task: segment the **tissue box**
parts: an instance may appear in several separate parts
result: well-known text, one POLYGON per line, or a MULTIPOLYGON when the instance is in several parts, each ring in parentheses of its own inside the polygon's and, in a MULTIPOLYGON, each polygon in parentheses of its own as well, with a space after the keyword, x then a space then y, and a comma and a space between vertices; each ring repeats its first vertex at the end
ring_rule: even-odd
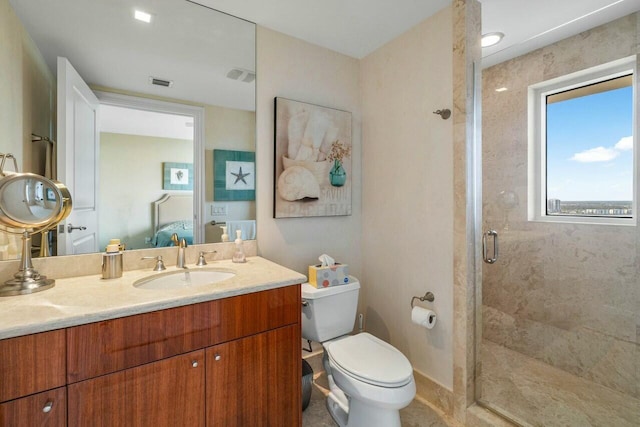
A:
POLYGON ((309 267, 309 283, 316 288, 320 288, 340 285, 349 283, 348 266, 349 265, 337 263, 335 265, 329 266, 314 265, 309 267))

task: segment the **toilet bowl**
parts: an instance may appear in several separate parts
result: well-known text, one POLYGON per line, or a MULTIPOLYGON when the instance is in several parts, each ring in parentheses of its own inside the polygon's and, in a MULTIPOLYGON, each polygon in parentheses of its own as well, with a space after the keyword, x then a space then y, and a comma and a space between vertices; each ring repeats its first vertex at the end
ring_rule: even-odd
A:
POLYGON ((330 388, 333 382, 335 387, 331 391, 327 406, 334 419, 342 427, 372 427, 377 426, 400 427, 399 410, 409 404, 415 396, 416 388, 410 363, 402 353, 387 343, 367 333, 360 334, 346 337, 324 343, 328 364, 327 374, 331 375, 330 388), (340 393, 342 392, 348 399, 348 406, 340 393))
POLYGON ((354 326, 360 283, 351 276, 349 284, 318 289, 308 284, 302 284, 302 334, 303 338, 322 343, 324 351, 323 361, 330 389, 327 399, 327 407, 333 418, 340 427, 400 427, 399 410, 409 404, 415 396, 416 388, 411 364, 401 352, 391 345, 366 332, 348 336, 354 326))

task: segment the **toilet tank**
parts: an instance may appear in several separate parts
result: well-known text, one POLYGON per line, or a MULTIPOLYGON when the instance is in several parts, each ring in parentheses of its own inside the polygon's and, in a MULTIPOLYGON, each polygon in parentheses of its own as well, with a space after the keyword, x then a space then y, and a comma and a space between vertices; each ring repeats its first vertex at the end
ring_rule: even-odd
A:
POLYGON ((324 342, 352 332, 356 316, 360 285, 356 278, 351 277, 348 284, 333 286, 325 288, 316 288, 307 283, 302 285, 302 338, 318 342, 324 342))

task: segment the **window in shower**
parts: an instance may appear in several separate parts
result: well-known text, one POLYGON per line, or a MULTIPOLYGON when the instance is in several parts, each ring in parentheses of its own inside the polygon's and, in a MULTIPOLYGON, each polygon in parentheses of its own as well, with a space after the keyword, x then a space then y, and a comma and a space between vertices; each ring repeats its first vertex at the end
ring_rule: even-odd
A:
POLYGON ((543 221, 630 224, 634 224, 635 207, 634 136, 634 71, 635 57, 530 87, 531 122, 530 159, 530 219, 543 221))

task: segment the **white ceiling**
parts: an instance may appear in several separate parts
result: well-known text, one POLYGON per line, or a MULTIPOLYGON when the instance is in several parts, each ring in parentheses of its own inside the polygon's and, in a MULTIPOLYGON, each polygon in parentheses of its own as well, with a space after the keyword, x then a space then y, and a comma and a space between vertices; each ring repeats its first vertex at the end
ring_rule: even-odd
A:
POLYGON ((124 134, 178 139, 189 140, 193 140, 193 117, 162 113, 121 107, 108 105, 100 105, 100 132, 106 132, 124 134))
MULTIPOLYGON (((255 23, 360 59, 449 4, 451 0, 135 0, 9 0, 42 52, 49 67, 55 72, 56 56, 66 56, 85 79, 91 84, 165 97, 247 110, 255 110, 255 83, 244 83, 226 78, 226 73, 234 67, 255 71, 255 23), (132 20, 134 5, 153 14, 151 25, 132 20), (149 76, 175 81, 170 89, 148 85, 149 76), (213 11, 209 6, 225 13, 213 11)), ((495 47, 484 49, 483 67, 489 66, 633 12, 640 9, 640 0, 481 0, 483 9, 483 32, 502 31, 505 35, 504 41, 495 47)))
POLYGON ((228 79, 226 75, 232 67, 255 71, 255 24, 182 0, 9 0, 14 9, 42 53, 49 68, 56 74, 56 56, 66 57, 89 84, 182 100, 246 110, 255 110, 255 84, 228 79), (152 22, 148 24, 132 19, 136 7, 153 14, 152 22), (154 86, 148 83, 149 77, 171 80, 175 83, 171 88, 154 86))
POLYGON ((451 0, 268 0, 197 0, 200 4, 205 4, 213 8, 248 20, 263 26, 356 58, 361 58, 404 32, 451 3, 451 0))
MULTIPOLYGON (((451 3, 449 0, 295 0, 197 0, 218 10, 247 19, 260 25, 357 58, 363 57, 451 3)), ((498 31, 505 33, 504 41, 496 47, 483 50, 483 67, 495 64, 636 11, 640 9, 640 0, 480 0, 482 4, 483 33, 498 31)))
POLYGON ((483 49, 483 67, 487 67, 531 51, 634 12, 640 10, 640 0, 482 0, 482 33, 497 32, 505 33, 503 41, 496 46, 483 49))

